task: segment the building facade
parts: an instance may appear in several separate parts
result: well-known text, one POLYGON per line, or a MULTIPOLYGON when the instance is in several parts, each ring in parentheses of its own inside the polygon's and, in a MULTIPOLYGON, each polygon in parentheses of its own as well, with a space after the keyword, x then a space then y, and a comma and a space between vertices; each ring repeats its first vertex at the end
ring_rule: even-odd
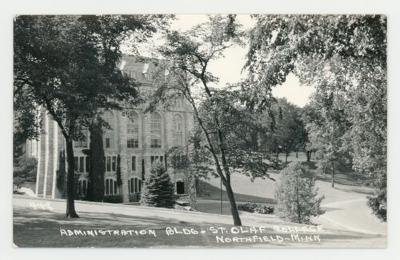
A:
MULTIPOLYGON (((171 147, 182 147, 185 152, 188 148, 188 140, 193 127, 193 115, 190 105, 181 97, 176 97, 169 106, 161 106, 152 112, 144 113, 144 105, 129 109, 114 111, 106 111, 103 115, 104 120, 109 124, 110 129, 104 129, 103 140, 105 155, 105 167, 104 186, 105 196, 121 195, 124 202, 132 201, 141 192, 143 183, 146 178, 150 173, 152 163, 159 161, 165 164, 172 181, 175 185, 175 193, 185 195, 188 191, 188 185, 187 172, 167 167, 167 153, 171 147), (117 185, 117 172, 118 164, 120 169, 122 184, 117 185)), ((29 155, 38 158, 36 185, 36 193, 37 197, 58 198, 64 197, 58 186, 60 167, 65 163, 65 142, 57 124, 46 111, 41 111, 42 123, 42 132, 38 140, 27 141, 26 150, 29 155)), ((148 93, 154 89, 152 77, 152 71, 155 66, 152 62, 147 63, 132 56, 124 56, 120 65, 123 72, 140 82, 139 93, 148 93)), ((85 197, 88 185, 89 161, 84 151, 89 148, 89 132, 87 131, 84 139, 74 142, 75 169, 77 193, 77 198, 85 197)))

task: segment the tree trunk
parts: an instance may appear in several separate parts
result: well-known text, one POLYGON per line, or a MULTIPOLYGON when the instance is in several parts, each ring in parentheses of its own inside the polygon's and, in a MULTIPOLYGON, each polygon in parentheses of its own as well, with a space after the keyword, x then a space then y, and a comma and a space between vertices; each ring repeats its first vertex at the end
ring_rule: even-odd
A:
POLYGON ((226 189, 227 194, 230 204, 231 208, 231 212, 235 226, 240 226, 242 225, 241 220, 239 214, 234 196, 233 191, 231 187, 230 181, 228 178, 225 184, 224 182, 224 185, 226 189))
POLYGON ((332 164, 332 173, 331 186, 334 187, 335 183, 335 178, 334 180, 335 176, 335 167, 333 162, 332 164))
POLYGON ((69 218, 77 218, 79 217, 76 212, 75 209, 74 200, 75 192, 75 177, 74 179, 75 170, 74 159, 73 144, 72 140, 69 138, 65 138, 66 142, 67 161, 68 163, 67 185, 67 198, 66 217, 69 218))
POLYGON ((288 153, 286 151, 285 156, 285 163, 287 164, 288 153))
POLYGON ((96 201, 100 202, 103 201, 104 195, 104 186, 105 164, 105 160, 104 162, 105 154, 103 144, 103 135, 101 125, 95 124, 90 127, 90 149, 88 158, 90 163, 89 170, 88 192, 87 199, 91 201, 96 201))

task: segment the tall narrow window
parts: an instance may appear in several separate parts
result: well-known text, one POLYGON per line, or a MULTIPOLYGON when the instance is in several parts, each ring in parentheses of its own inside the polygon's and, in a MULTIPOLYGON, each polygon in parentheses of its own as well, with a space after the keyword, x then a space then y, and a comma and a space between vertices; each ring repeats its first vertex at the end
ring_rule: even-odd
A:
POLYGON ((139 146, 139 122, 137 113, 133 111, 131 111, 127 113, 128 118, 127 121, 127 148, 138 148, 139 146))
POLYGON ((107 159, 106 162, 106 171, 110 172, 111 170, 111 158, 112 157, 108 156, 105 158, 107 159))
POLYGON ((132 186, 132 179, 129 179, 128 182, 128 189, 129 193, 133 193, 132 186))
POLYGON ((134 187, 135 192, 138 192, 138 179, 136 178, 134 178, 134 185, 135 189, 134 187))
POLYGON ((116 156, 112 156, 112 171, 116 171, 116 156))
POLYGON ((84 157, 79 157, 79 172, 84 172, 84 157))
POLYGON ((150 128, 151 134, 151 142, 150 144, 151 148, 161 148, 161 132, 162 134, 161 125, 161 118, 160 114, 156 113, 152 113, 154 114, 151 114, 151 124, 150 128))
POLYGON ((79 168, 79 164, 78 166, 79 163, 79 161, 78 157, 75 156, 74 159, 74 169, 76 172, 79 168))
POLYGON ((183 119, 181 115, 177 114, 174 117, 173 124, 174 122, 174 145, 179 147, 182 146, 183 146, 183 119))
POLYGON ((86 196, 87 192, 87 187, 88 183, 86 179, 80 179, 78 182, 78 194, 81 198, 82 197, 86 196))
POLYGON ((132 171, 136 171, 136 156, 132 156, 132 162, 131 167, 132 165, 132 171))
POLYGON ((113 148, 114 144, 112 143, 114 142, 113 137, 114 132, 116 129, 116 120, 113 111, 109 110, 104 112, 103 117, 104 121, 108 124, 108 127, 105 129, 104 134, 103 144, 106 149, 108 149, 113 148))
POLYGON ((110 179, 106 179, 105 181, 106 183, 105 193, 107 196, 110 192, 109 187, 110 186, 109 183, 110 179))
POLYGON ((114 194, 113 187, 113 183, 112 179, 109 179, 109 184, 110 190, 109 191, 109 195, 113 195, 114 194))

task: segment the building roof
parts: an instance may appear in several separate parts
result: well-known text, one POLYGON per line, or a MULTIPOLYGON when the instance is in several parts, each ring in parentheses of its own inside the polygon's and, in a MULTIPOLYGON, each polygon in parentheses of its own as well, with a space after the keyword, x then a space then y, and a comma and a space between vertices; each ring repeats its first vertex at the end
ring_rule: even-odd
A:
POLYGON ((155 74, 164 76, 166 71, 159 71, 163 68, 160 65, 160 60, 145 57, 129 55, 123 55, 119 66, 121 70, 132 78, 142 83, 150 83, 151 80, 154 79, 155 74))

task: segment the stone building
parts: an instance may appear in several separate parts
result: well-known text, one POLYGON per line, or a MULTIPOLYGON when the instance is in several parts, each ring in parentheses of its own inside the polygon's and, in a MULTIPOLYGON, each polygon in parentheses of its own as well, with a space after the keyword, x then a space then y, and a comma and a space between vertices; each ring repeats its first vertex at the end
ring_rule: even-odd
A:
MULTIPOLYGON (((103 139, 105 155, 105 178, 104 188, 106 196, 121 195, 124 202, 128 202, 133 195, 140 194, 143 182, 150 173, 152 163, 157 160, 166 163, 166 153, 172 147, 182 147, 188 150, 188 139, 193 128, 193 115, 190 104, 182 98, 175 98, 167 108, 161 106, 151 113, 144 113, 144 105, 138 106, 134 109, 126 109, 119 111, 106 111, 103 116, 112 129, 104 129, 103 139), (117 164, 119 156, 122 185, 117 185, 117 164)), ((56 123, 45 110, 40 113, 43 128, 39 140, 31 140, 27 142, 26 147, 27 154, 38 159, 36 191, 37 197, 59 198, 63 196, 57 186, 57 180, 65 149, 65 141, 56 123)), ((120 67, 123 72, 140 82, 139 93, 150 93, 154 88, 153 81, 155 66, 151 61, 147 63, 133 56, 123 56, 120 67)), ((89 161, 83 150, 89 149, 89 133, 87 132, 81 141, 74 142, 74 151, 77 182, 77 198, 84 197, 87 191, 88 181, 89 161)), ((187 173, 183 170, 177 170, 170 167, 166 167, 169 173, 177 194, 187 194, 188 188, 187 173)))

